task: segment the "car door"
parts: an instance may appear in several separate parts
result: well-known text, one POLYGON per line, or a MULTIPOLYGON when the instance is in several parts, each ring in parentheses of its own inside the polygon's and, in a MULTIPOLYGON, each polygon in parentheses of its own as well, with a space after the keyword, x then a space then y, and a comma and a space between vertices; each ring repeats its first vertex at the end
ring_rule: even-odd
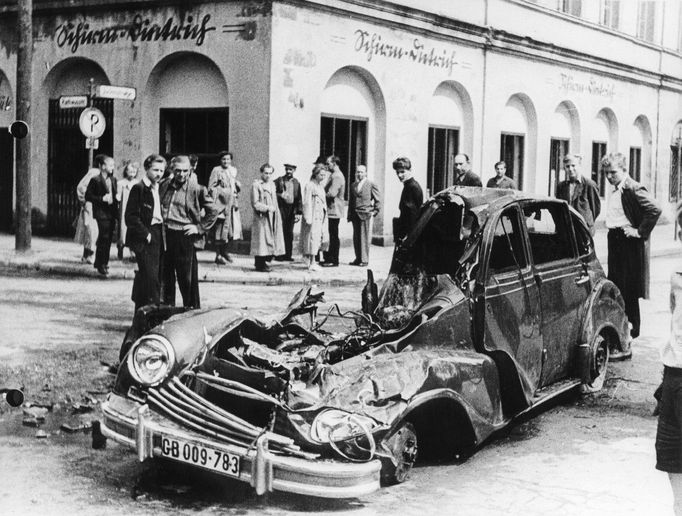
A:
POLYGON ((523 204, 523 210, 534 271, 535 281, 539 289, 542 310, 543 362, 540 386, 545 386, 568 376, 575 361, 579 336, 581 310, 591 290, 592 285, 586 266, 579 260, 568 205, 564 202, 547 200, 548 201, 529 201, 523 204))
MULTIPOLYGON (((500 363, 499 351, 505 353, 515 363, 526 399, 529 403, 539 384, 542 366, 542 338, 540 330, 540 305, 539 290, 535 281, 529 257, 522 214, 516 203, 504 210, 486 225, 484 236, 483 256, 484 302, 484 348, 500 363)), ((503 374, 510 374, 510 368, 504 368, 503 374)), ((509 379, 501 378, 503 384, 509 379)))

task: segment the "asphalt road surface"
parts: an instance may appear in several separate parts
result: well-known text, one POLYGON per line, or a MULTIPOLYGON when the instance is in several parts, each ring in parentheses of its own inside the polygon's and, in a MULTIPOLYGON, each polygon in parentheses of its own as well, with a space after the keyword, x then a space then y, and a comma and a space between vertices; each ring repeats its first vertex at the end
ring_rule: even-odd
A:
MULTIPOLYGON (((244 484, 223 481, 201 472, 167 467, 157 462, 138 463, 131 451, 110 442, 104 451, 91 450, 89 435, 84 431, 69 433, 59 427, 65 424, 75 429, 97 417, 96 404, 114 381, 106 366, 116 361, 119 345, 132 316, 129 281, 62 279, 39 277, 0 277, 0 386, 11 384, 24 385, 27 402, 52 406, 42 426, 23 426, 21 409, 0 405, 0 514, 80 514, 97 515, 216 514, 263 515, 288 514, 380 515, 396 514, 421 516, 435 514, 482 515, 514 514, 594 515, 672 515, 670 490, 666 476, 654 469, 655 418, 650 415, 654 405, 651 394, 661 378, 657 344, 668 335, 668 277, 680 258, 659 258, 653 261, 652 301, 642 301, 643 321, 642 337, 635 342, 633 360, 612 364, 604 390, 590 397, 568 396, 488 441, 465 463, 427 464, 416 467, 408 481, 354 501, 329 501, 276 493, 259 498, 244 484)), ((202 303, 206 307, 224 304, 268 315, 283 308, 297 289, 290 287, 264 287, 201 283, 202 303)), ((342 310, 359 308, 359 287, 324 287, 326 300, 338 302, 342 310)))

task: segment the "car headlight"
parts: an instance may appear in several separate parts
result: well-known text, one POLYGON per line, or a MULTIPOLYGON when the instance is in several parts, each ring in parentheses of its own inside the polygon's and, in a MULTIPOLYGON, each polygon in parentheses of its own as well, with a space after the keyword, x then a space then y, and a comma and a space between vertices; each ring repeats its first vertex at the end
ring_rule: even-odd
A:
POLYGON ((319 413, 315 418, 311 426, 310 435, 313 440, 322 443, 331 443, 345 440, 357 436, 371 436, 372 430, 378 426, 377 422, 369 417, 336 409, 327 409, 319 413))
POLYGON ((159 335, 149 335, 141 338, 134 344, 131 351, 128 355, 128 367, 131 374, 136 381, 146 386, 155 386, 162 382, 167 376, 175 362, 175 354, 173 348, 167 339, 159 335))

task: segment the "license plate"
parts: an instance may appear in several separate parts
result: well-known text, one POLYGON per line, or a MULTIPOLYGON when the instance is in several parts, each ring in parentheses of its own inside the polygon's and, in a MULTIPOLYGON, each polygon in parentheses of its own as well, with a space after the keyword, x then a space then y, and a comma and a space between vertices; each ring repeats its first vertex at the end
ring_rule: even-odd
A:
POLYGON ((197 444, 187 442, 174 438, 161 435, 161 455, 165 457, 211 470, 223 474, 231 476, 238 477, 240 470, 240 457, 235 455, 197 444))

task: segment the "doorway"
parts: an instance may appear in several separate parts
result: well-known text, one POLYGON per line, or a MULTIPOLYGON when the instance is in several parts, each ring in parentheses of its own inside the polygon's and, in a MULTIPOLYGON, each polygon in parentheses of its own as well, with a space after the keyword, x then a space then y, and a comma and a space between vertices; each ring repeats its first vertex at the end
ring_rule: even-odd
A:
POLYGON ((500 144, 500 160, 505 162, 506 166, 506 175, 515 180, 519 190, 523 189, 524 146, 525 142, 524 135, 516 134, 502 133, 500 144))
POLYGON ((427 197, 446 188, 452 184, 453 180, 452 174, 454 159, 458 152, 459 146, 459 129, 430 126, 428 136, 428 153, 427 176, 427 197))
POLYGON ((367 165, 367 120, 363 119, 332 117, 322 115, 320 133, 320 155, 324 157, 335 155, 340 158, 339 166, 346 179, 346 188, 343 199, 348 200, 348 193, 351 185, 355 180, 355 170, 358 164, 367 165))
POLYGON ((555 195, 557 184, 564 178, 561 174, 563 167, 563 161, 564 157, 569 151, 569 140, 567 139, 552 138, 550 145, 549 183, 548 188, 548 195, 553 196, 555 195))
POLYGON ((0 231, 7 232, 12 229, 13 215, 13 188, 14 184, 13 169, 13 161, 14 141, 7 128, 4 127, 0 129, 0 231))

